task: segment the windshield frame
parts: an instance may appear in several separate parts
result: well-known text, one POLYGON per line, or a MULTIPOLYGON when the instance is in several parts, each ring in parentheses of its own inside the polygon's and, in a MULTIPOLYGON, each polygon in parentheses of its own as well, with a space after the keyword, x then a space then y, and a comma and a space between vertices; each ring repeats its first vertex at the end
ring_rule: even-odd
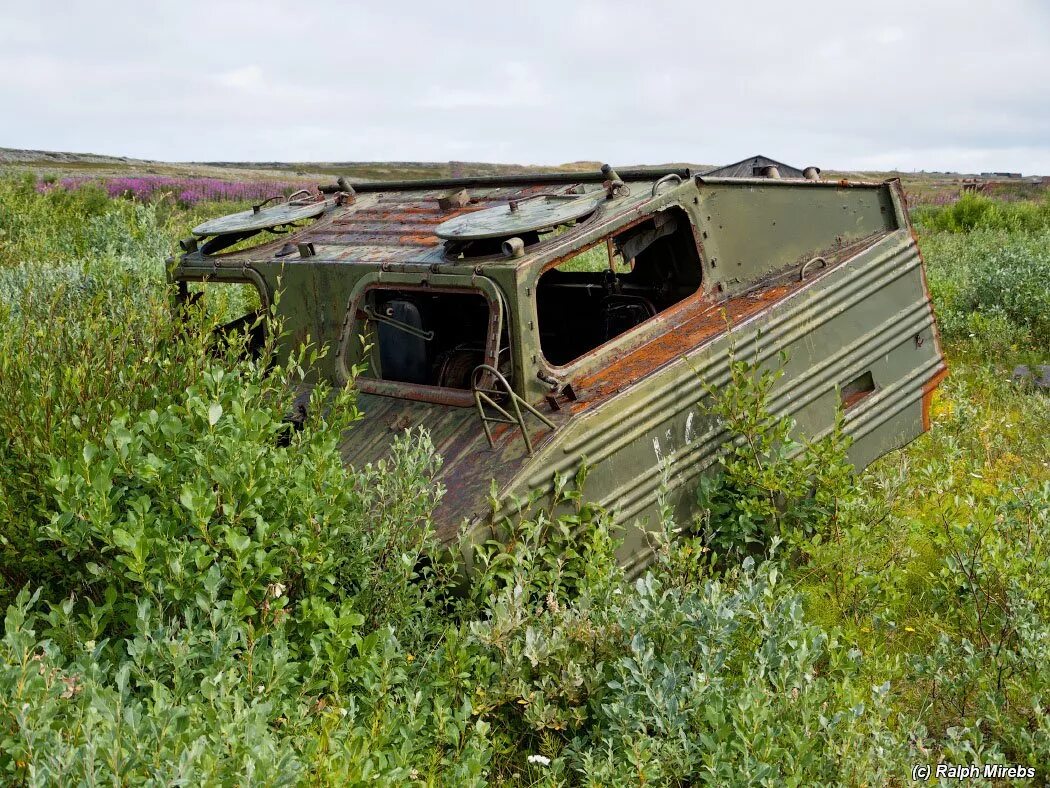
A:
POLYGON ((368 363, 368 346, 361 341, 367 336, 365 325, 369 320, 363 309, 370 294, 377 290, 474 295, 483 297, 490 308, 485 340, 484 363, 496 369, 503 350, 513 353, 513 342, 508 341, 507 348, 500 347, 507 311, 503 296, 493 281, 483 276, 435 275, 422 278, 418 275, 402 275, 378 272, 360 279, 349 297, 345 321, 337 353, 336 371, 340 383, 344 385, 352 381, 358 390, 363 393, 457 407, 470 407, 475 405, 473 390, 387 380, 355 373, 355 368, 368 363))

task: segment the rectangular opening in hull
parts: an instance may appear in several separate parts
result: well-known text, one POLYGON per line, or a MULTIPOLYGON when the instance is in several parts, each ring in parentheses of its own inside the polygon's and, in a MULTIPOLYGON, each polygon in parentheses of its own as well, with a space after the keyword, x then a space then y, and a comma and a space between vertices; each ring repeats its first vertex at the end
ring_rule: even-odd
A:
POLYGON ((843 409, 848 409, 856 405, 870 395, 875 392, 876 388, 871 370, 867 370, 842 387, 840 394, 843 409))
MULTIPOLYGON (((472 372, 476 366, 485 362, 492 318, 489 304, 481 293, 373 289, 369 292, 364 312, 374 327, 378 363, 373 365, 371 372, 380 380, 449 389, 469 389, 472 372)), ((509 362, 509 350, 504 336, 502 362, 509 362)))

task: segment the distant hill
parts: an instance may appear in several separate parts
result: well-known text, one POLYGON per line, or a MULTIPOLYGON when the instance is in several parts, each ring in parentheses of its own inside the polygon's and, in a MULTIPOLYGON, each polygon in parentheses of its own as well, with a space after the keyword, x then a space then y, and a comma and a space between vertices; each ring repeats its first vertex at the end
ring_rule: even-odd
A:
POLYGON ((0 147, 0 165, 21 164, 35 164, 42 165, 52 163, 57 165, 80 164, 111 165, 116 166, 136 164, 140 165, 151 164, 155 162, 124 157, 96 154, 47 151, 4 148, 0 147))
MULTIPOLYGON (((271 177, 280 178, 345 176, 357 180, 413 179, 515 174, 525 172, 565 172, 594 171, 600 168, 601 161, 578 161, 552 166, 456 161, 440 162, 405 161, 385 162, 338 161, 326 162, 237 162, 233 161, 169 162, 96 154, 0 148, 0 168, 35 172, 39 174, 96 174, 100 176, 112 175, 151 174, 221 177, 271 177)), ((673 163, 659 166, 691 167, 699 171, 709 168, 701 164, 673 163)), ((635 166, 630 164, 615 163, 619 166, 635 166)))
MULTIPOLYGON (((183 177, 208 177, 229 179, 326 180, 342 174, 353 180, 378 180, 440 178, 528 173, 596 171, 602 164, 597 161, 578 161, 550 166, 461 161, 436 162, 414 161, 367 162, 363 161, 263 162, 210 161, 204 162, 168 162, 98 154, 0 148, 0 171, 21 172, 55 176, 92 175, 101 177, 156 174, 183 177)), ((838 170, 825 166, 823 176, 827 180, 879 180, 899 176, 908 188, 956 190, 963 179, 975 175, 950 172, 871 172, 838 170)), ((715 165, 681 162, 646 164, 612 162, 618 167, 648 166, 689 167, 698 173, 710 169, 715 165)), ((1040 179, 1025 178, 1024 183, 1035 182, 1040 179)))

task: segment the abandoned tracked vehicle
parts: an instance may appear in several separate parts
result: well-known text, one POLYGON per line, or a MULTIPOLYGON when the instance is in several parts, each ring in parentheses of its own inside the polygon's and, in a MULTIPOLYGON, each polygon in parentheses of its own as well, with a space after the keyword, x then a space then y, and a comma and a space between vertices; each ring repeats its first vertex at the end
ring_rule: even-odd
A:
POLYGON ((704 413, 702 378, 717 385, 728 378, 729 351, 772 367, 784 350, 789 358, 774 395, 774 409, 795 419, 799 433, 814 438, 830 430, 840 407, 853 440, 850 459, 859 468, 926 431, 931 393, 946 373, 920 257, 899 183, 825 182, 808 178, 702 176, 683 169, 615 171, 605 166, 601 172, 329 186, 197 227, 170 271, 183 299, 205 283, 254 287, 264 309, 280 284, 286 349, 308 339, 333 348, 313 374, 344 385, 355 365, 368 364, 356 383, 365 418, 342 439, 344 460, 357 466, 380 458, 404 429, 426 428, 444 459, 439 479, 447 491, 434 515, 439 537, 451 542, 465 523, 475 539, 489 538, 500 514, 491 512, 489 493, 492 480, 509 508, 513 499, 550 492, 555 472, 572 474, 584 461, 590 468, 584 496, 614 511, 628 528, 621 561, 636 571, 650 558, 643 523, 652 522, 665 465, 672 502, 684 510, 694 501, 697 478, 712 464, 726 434, 704 413), (246 250, 223 251, 264 230, 287 231, 246 250))

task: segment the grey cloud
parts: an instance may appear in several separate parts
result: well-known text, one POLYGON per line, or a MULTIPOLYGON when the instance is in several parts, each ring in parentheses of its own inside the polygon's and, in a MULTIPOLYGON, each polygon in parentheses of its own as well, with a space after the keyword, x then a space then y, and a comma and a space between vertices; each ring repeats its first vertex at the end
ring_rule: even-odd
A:
POLYGON ((417 160, 464 159, 544 163, 597 158, 622 163, 681 161, 720 163, 762 152, 797 163, 846 168, 1006 169, 1050 173, 1050 12, 1040 0, 858 4, 818 1, 794 3, 590 2, 351 4, 321 1, 308 4, 265 0, 225 3, 187 1, 166 4, 118 3, 23 5, 0 12, 0 145, 103 152, 162 159, 417 160))

